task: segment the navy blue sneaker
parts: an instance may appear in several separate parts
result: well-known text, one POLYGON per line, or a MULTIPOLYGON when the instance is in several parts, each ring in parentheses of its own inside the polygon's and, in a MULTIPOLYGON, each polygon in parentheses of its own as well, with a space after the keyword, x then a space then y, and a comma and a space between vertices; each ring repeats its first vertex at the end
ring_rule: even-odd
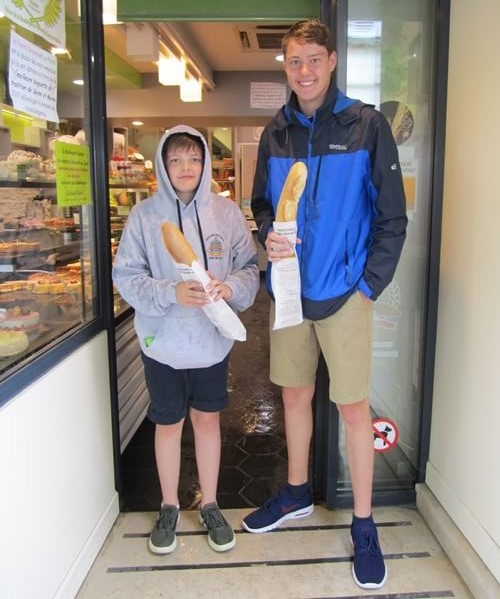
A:
POLYGON ((286 486, 276 494, 265 502, 263 506, 246 516, 243 520, 243 526, 248 532, 255 533, 261 533, 270 531, 278 527, 287 520, 305 517, 313 513, 314 509, 312 494, 310 487, 300 499, 295 499, 291 494, 286 486))
POLYGON ((365 589, 376 589, 382 587, 386 581, 387 575, 387 569, 385 565, 378 538, 376 526, 371 517, 367 518, 353 520, 351 527, 351 535, 354 551, 354 562, 352 568, 353 577, 357 585, 365 589))

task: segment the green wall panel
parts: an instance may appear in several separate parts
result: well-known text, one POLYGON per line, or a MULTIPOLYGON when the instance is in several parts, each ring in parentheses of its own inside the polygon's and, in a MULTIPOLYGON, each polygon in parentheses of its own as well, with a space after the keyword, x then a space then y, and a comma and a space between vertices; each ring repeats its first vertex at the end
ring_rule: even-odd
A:
POLYGON ((319 17, 320 5, 319 0, 286 0, 282 2, 265 0, 239 0, 229 3, 225 0, 190 0, 170 0, 163 2, 159 0, 118 0, 118 19, 122 21, 173 21, 177 20, 212 21, 267 20, 289 21, 293 22, 302 18, 319 17))

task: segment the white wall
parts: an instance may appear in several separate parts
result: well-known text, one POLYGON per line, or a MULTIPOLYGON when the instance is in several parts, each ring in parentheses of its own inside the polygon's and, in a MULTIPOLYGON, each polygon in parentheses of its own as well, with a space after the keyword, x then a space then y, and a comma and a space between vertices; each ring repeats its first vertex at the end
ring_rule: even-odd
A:
POLYGON ((119 512, 118 497, 114 488, 107 346, 106 334, 102 333, 90 342, 70 355, 55 368, 25 390, 0 411, 0 570, 0 598, 5 599, 26 599, 73 598, 119 512))
MULTIPOLYGON (((226 118, 235 117, 243 124, 244 117, 270 117, 276 112, 276 108, 264 109, 250 108, 250 88, 251 82, 271 81, 286 84, 286 79, 284 71, 279 71, 263 73, 257 72, 243 71, 239 72, 216 72, 216 88, 212 91, 203 93, 203 102, 186 103, 179 100, 179 86, 163 86, 158 84, 156 75, 144 75, 144 89, 132 90, 107 90, 107 113, 110 118, 115 119, 122 116, 128 119, 132 116, 137 118, 162 117, 167 124, 183 118, 204 117, 222 117, 226 118), (165 115, 168 115, 168 122, 165 115)), ((66 109, 69 114, 71 109, 68 103, 66 109)), ((217 122, 210 125, 216 126, 217 122)))
POLYGON ((500 582, 500 285, 500 165, 499 156, 500 122, 497 105, 500 97, 500 78, 498 73, 500 4, 497 0, 478 0, 474 2, 451 2, 451 25, 444 203, 436 368, 430 453, 426 483, 496 578, 500 582))

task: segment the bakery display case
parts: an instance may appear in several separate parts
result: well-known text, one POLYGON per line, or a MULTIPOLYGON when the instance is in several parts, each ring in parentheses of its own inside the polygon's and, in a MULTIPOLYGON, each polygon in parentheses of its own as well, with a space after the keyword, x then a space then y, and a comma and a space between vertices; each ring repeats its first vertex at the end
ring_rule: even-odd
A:
POLYGON ((0 21, 0 69, 2 73, 0 93, 0 404, 56 365, 68 348, 78 348, 91 335, 103 328, 103 315, 109 306, 104 275, 98 281, 97 254, 107 250, 101 207, 104 187, 99 176, 106 158, 101 154, 103 132, 94 123, 103 121, 95 113, 101 100, 89 96, 98 92, 85 84, 91 76, 85 58, 89 45, 97 42, 90 38, 86 20, 81 20, 75 5, 65 1, 50 15, 57 27, 41 27, 48 17, 33 19, 34 4, 9 3, 9 9, 0 21))
MULTIPOLYGON (((137 203, 145 199, 152 193, 151 189, 143 181, 143 186, 135 187, 116 184, 109 184, 110 198, 110 222, 111 248, 112 260, 113 260, 119 245, 122 232, 131 209, 137 203)), ((131 313, 131 309, 127 302, 122 298, 117 289, 113 287, 113 306, 114 314, 117 319, 121 319, 131 313)))
POLYGON ((89 234, 90 214, 88 206, 60 207, 57 202, 54 161, 27 150, 14 149, 0 163, 0 377, 53 343, 59 338, 92 317, 94 292, 91 273, 91 259, 89 234))
MULTIPOLYGON (((110 137, 113 141, 112 158, 109 163, 109 208, 110 218, 111 252, 113 260, 119 245, 120 238, 129 214, 134 205, 145 199, 156 190, 156 179, 153 173, 151 161, 144 160, 143 155, 138 152, 137 148, 128 145, 128 136, 126 128, 112 130, 110 137)), ((113 287, 113 308, 115 317, 120 321, 132 313, 132 309, 122 298, 117 290, 113 287)))

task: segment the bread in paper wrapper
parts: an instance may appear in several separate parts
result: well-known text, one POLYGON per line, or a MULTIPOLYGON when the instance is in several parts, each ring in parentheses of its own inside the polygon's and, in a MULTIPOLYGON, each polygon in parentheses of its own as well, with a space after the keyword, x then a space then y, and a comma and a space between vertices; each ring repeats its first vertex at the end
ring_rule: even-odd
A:
MULTIPOLYGON (((208 274, 200 264, 194 251, 184 235, 174 223, 165 222, 161 224, 164 244, 167 250, 172 257, 176 264, 176 269, 184 281, 191 280, 197 280, 202 284, 205 291, 211 280, 208 274)), ((236 314, 222 298, 203 306, 203 310, 211 321, 225 337, 240 341, 246 341, 246 329, 236 314)))
MULTIPOLYGON (((301 286, 299 265, 294 249, 288 257, 273 263, 271 271, 271 279, 275 303, 275 318, 273 326, 273 330, 300 324, 303 320, 301 297, 301 286)), ((291 242, 293 249, 296 243, 297 230, 297 212, 300 199, 305 187, 307 176, 307 166, 301 162, 295 162, 290 169, 282 189, 276 210, 276 219, 273 226, 275 232, 285 236, 291 242)))
POLYGON ((299 201, 305 187, 307 176, 307 168, 305 164, 301 162, 295 162, 290 169, 284 184, 278 203, 276 213, 276 221, 281 222, 292 222, 297 220, 297 212, 299 201))

